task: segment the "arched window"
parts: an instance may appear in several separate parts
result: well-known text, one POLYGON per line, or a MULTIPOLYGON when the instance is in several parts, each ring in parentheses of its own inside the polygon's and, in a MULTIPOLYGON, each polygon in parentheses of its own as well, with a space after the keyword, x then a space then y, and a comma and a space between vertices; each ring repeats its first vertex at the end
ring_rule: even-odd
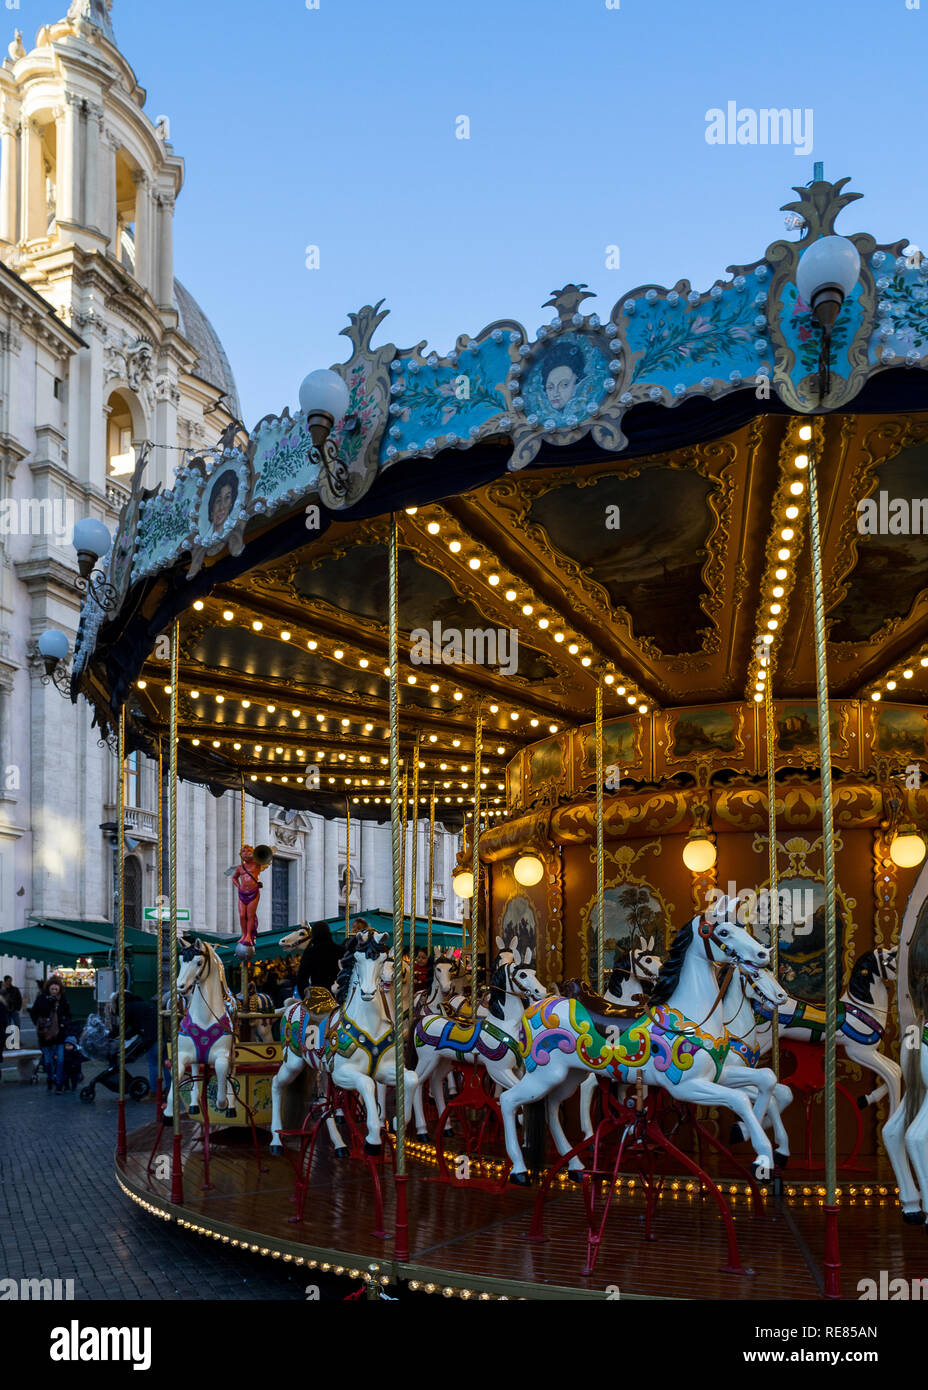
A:
MULTIPOLYGON (((116 391, 110 397, 108 403, 109 414, 107 440, 107 477, 128 480, 134 472, 136 459, 133 443, 134 433, 133 417, 129 402, 122 392, 116 391)), ((123 485, 128 486, 128 481, 123 485)))
POLYGON ((124 861, 124 877, 123 881, 125 926, 141 930, 142 926, 142 868, 138 858, 131 856, 124 861))

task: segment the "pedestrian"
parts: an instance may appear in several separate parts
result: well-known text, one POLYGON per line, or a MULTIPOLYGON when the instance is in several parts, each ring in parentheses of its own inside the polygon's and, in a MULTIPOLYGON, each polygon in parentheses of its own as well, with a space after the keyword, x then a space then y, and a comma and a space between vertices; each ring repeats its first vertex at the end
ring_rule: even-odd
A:
POLYGON ((14 985, 11 975, 5 975, 2 992, 10 1017, 9 1021, 16 1027, 20 1029, 20 1014, 22 1007, 22 995, 19 989, 14 985))
MULTIPOLYGON (((156 1001, 146 1001, 132 991, 125 991, 125 1037, 127 1042, 138 1037, 145 1048, 150 1088, 152 1093, 156 1091, 158 1075, 157 1006, 156 1001)), ((110 1011, 113 1022, 110 1034, 111 1038, 118 1039, 119 1031, 119 996, 117 991, 110 996, 110 1011)))
POLYGON ((419 947, 416 951, 414 962, 414 970, 413 981, 414 993, 425 989, 427 981, 428 969, 428 954, 424 947, 419 947))
POLYGON ((302 999, 309 985, 325 988, 330 991, 338 973, 341 951, 332 938, 329 924, 325 921, 317 921, 311 925, 312 937, 301 958, 296 984, 296 996, 302 999))
POLYGON ((0 1064, 2 1064, 6 1039, 6 1035, 9 1024, 10 1015, 6 1004, 4 995, 0 992, 0 1064))
POLYGON ((64 1042, 71 1029, 71 1011, 58 977, 53 975, 44 984, 30 1012, 42 1053, 46 1073, 48 1093, 62 1094, 64 1082, 64 1042))

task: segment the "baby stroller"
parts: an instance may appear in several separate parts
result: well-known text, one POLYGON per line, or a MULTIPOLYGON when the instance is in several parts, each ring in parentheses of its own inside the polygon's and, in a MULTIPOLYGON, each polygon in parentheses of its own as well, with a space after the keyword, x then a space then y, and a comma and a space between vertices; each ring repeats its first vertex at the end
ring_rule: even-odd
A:
MULTIPOLYGON (((80 1101, 91 1104, 95 1099, 95 1087, 101 1085, 113 1092, 119 1091, 119 1039, 110 1038, 102 1019, 95 1015, 88 1019, 81 1037, 81 1049, 87 1057, 108 1065, 80 1091, 80 1101)), ((127 1066, 145 1055, 150 1045, 142 1035, 125 1039, 125 1061, 127 1066)), ((133 1077, 126 1074, 126 1092, 134 1101, 141 1101, 150 1091, 149 1081, 143 1077, 133 1077)))

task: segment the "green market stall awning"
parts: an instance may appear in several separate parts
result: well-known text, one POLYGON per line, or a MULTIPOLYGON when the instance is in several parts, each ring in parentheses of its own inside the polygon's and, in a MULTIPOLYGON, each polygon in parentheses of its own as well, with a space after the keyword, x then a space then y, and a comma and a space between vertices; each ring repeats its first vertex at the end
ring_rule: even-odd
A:
MULTIPOLYGON (((36 917, 24 928, 0 934, 0 954, 12 957, 38 961, 50 965, 74 965, 78 959, 106 957, 115 948, 113 924, 108 922, 92 922, 44 917, 36 917)), ((126 949, 143 954, 155 954, 157 941, 153 935, 126 927, 126 949)))
MULTIPOLYGON (((258 933, 255 942, 255 960, 269 960, 285 953, 280 944, 283 938, 299 928, 297 924, 280 931, 258 933)), ((462 928, 459 922, 433 919, 432 934, 433 942, 439 945, 457 946, 461 944, 462 928)), ((352 913, 350 920, 351 924, 363 918, 375 931, 392 933, 393 927, 392 913, 384 909, 352 913)), ((201 939, 208 940, 216 946, 219 954, 224 963, 234 959, 234 949, 237 938, 217 938, 215 934, 197 933, 201 939)), ((343 940, 345 923, 343 914, 326 919, 336 940, 343 940)), ((427 937, 427 921, 417 917, 416 928, 416 946, 425 946, 427 937)), ((410 920, 408 916, 404 919, 404 939, 409 940, 410 920)))

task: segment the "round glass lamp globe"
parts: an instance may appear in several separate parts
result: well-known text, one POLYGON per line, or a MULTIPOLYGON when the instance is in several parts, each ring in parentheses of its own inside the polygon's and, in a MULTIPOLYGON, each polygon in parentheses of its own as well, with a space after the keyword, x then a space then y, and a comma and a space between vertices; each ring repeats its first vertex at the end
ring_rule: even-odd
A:
POLYGON ((85 552, 93 555, 98 558, 108 553, 111 545, 111 538, 107 527, 99 520, 92 518, 86 518, 75 523, 73 531, 73 546, 79 552, 85 552))
POLYGON ((913 830, 894 835, 890 848, 890 857, 895 865, 905 868, 916 867, 924 860, 926 852, 926 843, 922 836, 913 830))
POLYGON ((350 397, 348 389, 343 379, 336 372, 326 369, 320 369, 310 373, 301 384, 299 392, 300 407, 307 415, 319 412, 329 414, 336 423, 341 420, 347 411, 350 397))
POLYGON ((41 656, 61 661, 65 660, 68 654, 69 644, 66 635, 57 629, 50 629, 43 632, 38 639, 38 650, 41 656))
POLYGON ((810 307, 816 294, 828 287, 837 287, 845 297, 850 294, 858 280, 860 272, 860 257, 857 249, 851 241, 844 237, 832 235, 821 238, 811 244, 801 257, 796 271, 796 284, 800 296, 810 307))
POLYGON ((513 873, 516 880, 520 885, 528 887, 533 886, 540 882, 544 873, 544 865, 535 855, 523 855, 515 863, 513 873))
POLYGON ((717 855, 716 847, 710 840, 703 838, 689 839, 684 846, 682 854, 684 864, 691 872, 698 873, 707 871, 714 865, 717 855))
POLYGON ((471 898, 473 895, 474 884, 473 873, 469 871, 460 871, 454 875, 452 882, 452 887, 455 895, 461 898, 471 898))

